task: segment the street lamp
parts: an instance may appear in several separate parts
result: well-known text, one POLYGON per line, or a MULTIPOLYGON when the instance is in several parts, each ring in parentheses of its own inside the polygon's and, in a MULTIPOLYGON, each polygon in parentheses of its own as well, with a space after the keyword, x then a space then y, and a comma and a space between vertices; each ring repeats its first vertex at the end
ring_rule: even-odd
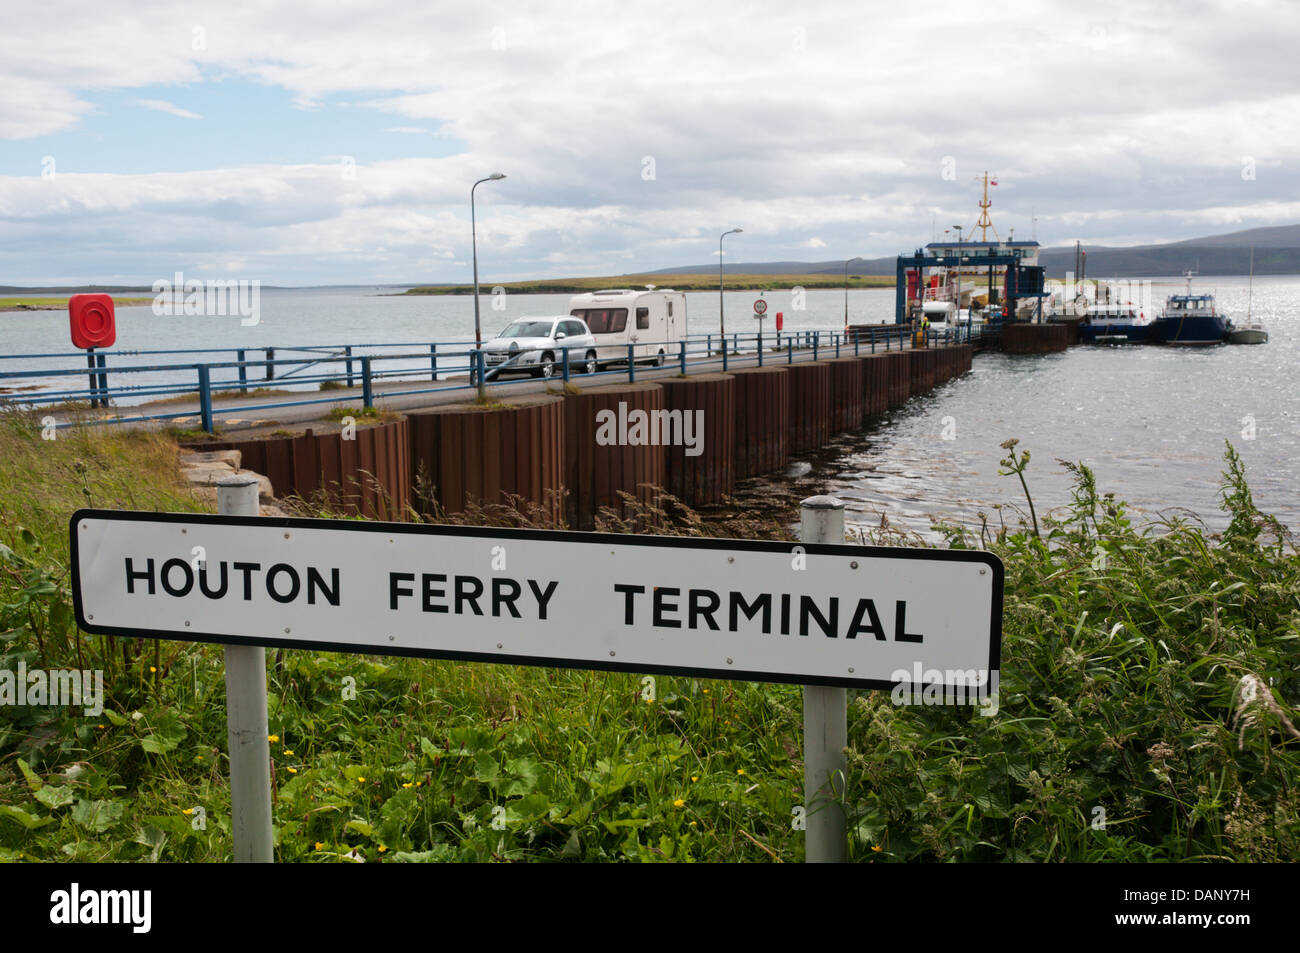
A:
POLYGON ((722 240, 729 234, 744 232, 742 228, 736 228, 725 232, 720 236, 719 243, 719 277, 720 299, 720 332, 722 340, 722 345, 724 353, 726 348, 725 335, 725 324, 723 291, 724 287, 723 282, 723 273, 722 240))
POLYGON ((844 315, 845 327, 848 328, 848 293, 849 289, 848 274, 848 267, 852 262, 864 260, 859 256, 845 262, 844 270, 845 282, 844 315))
POLYGON ((474 192, 478 185, 488 181, 500 180, 507 177, 503 174, 498 172, 475 182, 471 189, 471 211, 472 233, 473 265, 474 295, 474 306, 476 341, 476 347, 481 347, 481 331, 479 305, 479 290, 477 266, 476 239, 476 227, 474 197, 474 192))
POLYGON ((474 296, 474 308, 476 351, 472 361, 473 365, 470 370, 470 379, 472 383, 477 379, 479 398, 485 397, 485 381, 480 373, 481 366, 481 332, 476 241, 476 223, 474 199, 474 193, 478 185, 484 182, 504 179, 506 175, 497 172, 475 182, 471 188, 471 212, 474 296))

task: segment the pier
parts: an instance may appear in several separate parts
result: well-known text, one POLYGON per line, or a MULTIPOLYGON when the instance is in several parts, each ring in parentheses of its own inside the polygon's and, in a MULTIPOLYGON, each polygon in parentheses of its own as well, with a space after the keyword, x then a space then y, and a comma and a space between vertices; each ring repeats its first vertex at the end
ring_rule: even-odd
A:
MULTIPOLYGON (((850 334, 807 332, 765 335, 702 336, 674 344, 676 359, 655 367, 631 360, 594 374, 576 374, 565 359, 551 380, 507 380, 488 371, 480 398, 475 383, 483 372, 480 352, 466 345, 414 346, 377 354, 352 348, 285 357, 286 348, 257 360, 219 361, 193 366, 200 386, 197 397, 183 384, 154 383, 152 378, 179 365, 113 365, 91 377, 91 390, 9 398, 6 402, 53 408, 53 402, 176 394, 169 402, 59 412, 56 417, 108 425, 188 428, 193 436, 181 442, 194 450, 239 451, 241 466, 266 475, 279 498, 327 499, 334 505, 371 518, 400 521, 411 513, 460 512, 470 505, 520 502, 548 510, 574 528, 591 529, 602 509, 623 514, 628 499, 652 505, 664 491, 692 506, 717 505, 733 492, 737 480, 784 470, 791 456, 818 450, 837 434, 858 431, 878 415, 969 371, 976 344, 968 330, 925 335, 901 326, 883 325, 850 334), (257 369, 263 383, 326 384, 327 389, 244 396, 257 369), (423 354, 427 373, 411 369, 412 353, 423 354)), ((85 371, 43 370, 8 375, 68 377, 85 371)))

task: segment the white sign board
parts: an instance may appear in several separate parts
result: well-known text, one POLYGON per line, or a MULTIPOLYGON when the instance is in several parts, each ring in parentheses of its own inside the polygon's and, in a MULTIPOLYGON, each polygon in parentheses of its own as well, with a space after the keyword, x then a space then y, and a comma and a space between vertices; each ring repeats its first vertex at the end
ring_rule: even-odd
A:
POLYGON ((755 314, 761 315, 765 314, 767 307, 767 302, 763 299, 757 299, 754 303, 754 310, 755 314))
POLYGON ((899 682, 898 672, 976 672, 994 680, 999 661, 1003 569, 996 557, 979 551, 904 549, 423 525, 341 520, 266 518, 81 510, 70 523, 75 612, 79 626, 95 634, 419 656, 480 661, 886 689, 899 682))

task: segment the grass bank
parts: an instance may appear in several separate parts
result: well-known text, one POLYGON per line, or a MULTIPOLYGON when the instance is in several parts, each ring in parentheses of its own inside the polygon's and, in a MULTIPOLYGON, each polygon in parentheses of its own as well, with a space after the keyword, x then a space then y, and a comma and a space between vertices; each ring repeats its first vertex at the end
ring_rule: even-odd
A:
MULTIPOLYGON (((887 693, 850 693, 849 845, 856 860, 1295 860, 1300 854, 1300 738, 1292 705, 1299 695, 1300 566, 1280 527, 1255 509, 1238 460, 1229 452, 1223 491, 1231 526, 1220 538, 1187 521, 1134 527, 1116 498, 1099 493, 1088 470, 1074 466, 1075 496, 1068 510, 1024 527, 973 534, 947 526, 949 546, 988 546, 1008 566, 1003 665, 999 711, 893 706, 887 693)), ((288 861, 587 860, 800 860, 803 836, 792 823, 801 800, 800 693, 795 687, 561 670, 287 651, 268 667, 277 858, 288 861)), ((231 854, 222 655, 219 647, 87 638, 72 626, 68 597, 66 520, 76 505, 199 510, 170 468, 173 448, 163 436, 92 431, 45 440, 25 418, 5 414, 0 425, 0 670, 26 666, 103 668, 108 692, 102 717, 49 708, 0 707, 0 860, 224 860, 231 854)), ((785 537, 792 514, 724 509, 707 517, 672 506, 642 512, 642 533, 785 537)), ((461 523, 536 523, 538 515, 494 509, 464 514, 461 523)), ((1010 446, 1006 472, 1022 474, 1028 461, 1010 446)))
MULTIPOLYGON (((659 275, 647 274, 592 278, 577 278, 485 283, 480 284, 480 294, 490 294, 493 287, 504 287, 507 292, 525 294, 575 294, 613 288, 643 289, 647 284, 679 291, 718 291, 719 277, 715 274, 659 275)), ((842 275, 826 274, 754 275, 726 273, 725 282, 727 291, 788 291, 796 286, 811 289, 844 289, 845 281, 842 275)), ((471 284, 422 286, 406 290, 406 295, 473 295, 473 288, 471 284)), ((881 288, 894 286, 894 278, 887 276, 864 276, 850 275, 848 284, 854 288, 881 288)))

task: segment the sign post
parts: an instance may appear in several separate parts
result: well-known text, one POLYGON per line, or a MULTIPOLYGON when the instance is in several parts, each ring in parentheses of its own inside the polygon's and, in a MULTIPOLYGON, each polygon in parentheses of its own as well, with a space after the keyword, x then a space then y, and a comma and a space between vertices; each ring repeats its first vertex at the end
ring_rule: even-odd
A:
POLYGON ((219 514, 214 515, 78 510, 70 522, 73 602, 77 624, 87 633, 226 644, 232 798, 237 861, 272 859, 265 670, 265 646, 797 684, 804 685, 805 805, 808 861, 845 860, 846 688, 890 690, 909 682, 915 698, 962 694, 971 703, 996 682, 1000 653, 1003 568, 987 551, 844 546, 844 504, 827 496, 803 501, 801 543, 631 535, 256 516, 256 486, 237 476, 219 487, 219 514))
MULTIPOLYGON (((842 804, 846 786, 847 690, 842 687, 808 685, 803 688, 805 848, 806 863, 847 862, 846 820, 842 804)), ((817 496, 802 500, 800 538, 805 543, 842 545, 844 539, 845 519, 843 502, 831 496, 817 496)))
MULTIPOLYGON (((268 707, 266 681, 265 648, 254 645, 227 645, 225 649, 229 757, 231 785, 232 834, 234 845, 234 861, 242 863, 269 863, 273 861, 273 843, 269 764, 268 707)), ((219 480, 218 487, 218 515, 234 517, 257 517, 259 513, 259 487, 255 478, 236 475, 219 480)), ((202 570, 206 576, 206 561, 204 557, 202 570)))

